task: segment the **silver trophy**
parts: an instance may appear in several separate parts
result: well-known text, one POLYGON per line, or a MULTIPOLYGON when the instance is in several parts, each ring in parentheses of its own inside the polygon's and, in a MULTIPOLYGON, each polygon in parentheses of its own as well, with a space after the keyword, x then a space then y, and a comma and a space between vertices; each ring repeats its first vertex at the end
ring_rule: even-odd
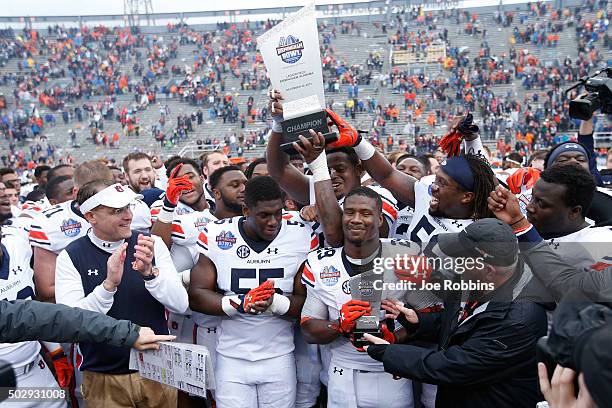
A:
POLYGON ((382 334, 380 330, 380 314, 383 291, 381 286, 377 285, 379 290, 375 289, 374 281, 382 281, 383 276, 370 270, 361 273, 353 277, 349 280, 350 284, 351 297, 355 300, 366 301, 370 303, 373 315, 365 315, 359 318, 356 322, 356 326, 354 331, 353 344, 357 347, 362 347, 370 344, 368 341, 363 339, 363 334, 367 333, 382 338, 382 334))

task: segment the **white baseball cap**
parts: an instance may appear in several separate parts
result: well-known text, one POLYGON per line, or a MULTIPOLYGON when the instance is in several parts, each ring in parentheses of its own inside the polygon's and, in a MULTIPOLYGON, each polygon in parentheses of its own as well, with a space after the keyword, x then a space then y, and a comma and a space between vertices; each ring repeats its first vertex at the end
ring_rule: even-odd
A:
POLYGON ((135 200, 144 198, 142 195, 134 193, 131 189, 120 184, 121 183, 116 183, 100 191, 88 199, 79 207, 81 212, 84 214, 92 210, 100 205, 102 205, 113 208, 121 208, 125 207, 135 200))

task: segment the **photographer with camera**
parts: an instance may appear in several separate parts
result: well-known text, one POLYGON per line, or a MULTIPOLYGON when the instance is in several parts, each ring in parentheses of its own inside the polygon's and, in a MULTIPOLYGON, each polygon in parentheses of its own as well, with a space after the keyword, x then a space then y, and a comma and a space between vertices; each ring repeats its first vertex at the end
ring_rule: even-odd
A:
POLYGON ((539 357, 538 372, 541 391, 551 408, 576 407, 604 407, 609 405, 609 390, 612 385, 612 359, 608 349, 612 339, 612 310, 607 306, 595 303, 578 289, 574 289, 565 296, 555 311, 552 329, 549 336, 541 339, 538 343, 538 351, 539 357))
POLYGON ((453 407, 534 407, 539 400, 535 355, 534 351, 537 340, 546 333, 547 323, 545 310, 538 304, 519 298, 520 294, 529 281, 530 275, 518 257, 518 242, 511 228, 500 221, 488 218, 476 221, 458 233, 439 234, 437 246, 431 252, 441 257, 482 259, 459 276, 450 271, 440 271, 444 282, 460 280, 464 283, 484 283, 488 289, 463 291, 461 300, 447 295, 442 312, 418 313, 399 304, 386 308, 408 332, 408 340, 435 339, 438 343, 438 350, 425 349, 411 344, 389 344, 381 339, 365 335, 374 345, 366 347, 368 354, 376 360, 383 362, 385 371, 398 376, 438 386, 436 401, 436 408, 453 407))

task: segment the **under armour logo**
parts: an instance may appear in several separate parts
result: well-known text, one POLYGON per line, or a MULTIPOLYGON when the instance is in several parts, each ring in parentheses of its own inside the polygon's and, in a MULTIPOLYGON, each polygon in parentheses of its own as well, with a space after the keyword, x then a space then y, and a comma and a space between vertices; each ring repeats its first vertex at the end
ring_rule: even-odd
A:
POLYGON ((120 184, 116 184, 114 187, 116 191, 122 193, 120 192, 124 192, 124 190, 120 184))
POLYGON ((22 272, 22 268, 19 266, 17 266, 17 268, 12 269, 12 273, 13 271, 14 275, 17 275, 19 271, 20 274, 22 272))
POLYGON ((213 328, 205 328, 207 329, 207 333, 215 333, 217 332, 216 327, 211 327, 213 328))
POLYGON ((333 373, 338 373, 339 375, 343 375, 343 369, 339 369, 336 367, 334 367, 333 373))
POLYGON ((560 243, 556 242, 554 242, 554 237, 549 243, 550 246, 554 246, 553 247, 556 251, 560 245, 560 243))
POLYGON ((461 222, 458 220, 456 219, 451 222, 451 223, 457 227, 461 227, 461 222))
POLYGON ((273 248, 275 249, 268 248, 267 250, 267 254, 277 254, 278 252, 278 248, 273 248))
POLYGON ((95 270, 89 269, 88 270, 88 276, 95 275, 97 276, 98 274, 98 269, 93 269, 95 270))
POLYGON ((113 245, 110 243, 104 242, 103 241, 102 246, 106 248, 109 248, 113 245))

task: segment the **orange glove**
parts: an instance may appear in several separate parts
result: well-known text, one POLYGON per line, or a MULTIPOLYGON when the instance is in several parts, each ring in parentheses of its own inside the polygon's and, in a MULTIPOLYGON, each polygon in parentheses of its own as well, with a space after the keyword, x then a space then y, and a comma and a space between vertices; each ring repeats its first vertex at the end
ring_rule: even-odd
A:
POLYGON ((182 168, 183 164, 179 164, 172 172, 170 175, 166 191, 166 195, 165 204, 170 204, 170 206, 176 206, 179 200, 180 196, 182 192, 191 190, 193 187, 192 183, 189 181, 189 177, 185 175, 180 177, 176 177, 181 168, 182 168))
POLYGON ((340 311, 340 318, 339 325, 338 329, 340 333, 345 334, 350 334, 355 328, 357 318, 358 319, 364 315, 371 313, 371 307, 368 301, 364 301, 354 300, 350 300, 343 305, 340 311))
POLYGON ((383 336, 383 339, 390 343, 390 344, 394 344, 396 340, 395 337, 394 333, 390 331, 387 327, 386 323, 381 323, 380 325, 380 329, 383 336))
POLYGON ((359 134, 356 129, 330 109, 326 108, 325 110, 328 116, 338 129, 339 133, 338 140, 334 142, 329 144, 328 146, 333 148, 346 146, 351 147, 356 146, 361 140, 359 134))
POLYGON ((514 172, 512 175, 507 178, 506 182, 508 185, 510 191, 514 194, 518 194, 526 190, 531 190, 540 177, 540 170, 530 167, 523 167, 514 172))
POLYGON ((266 281, 257 287, 252 289, 245 295, 240 295, 241 303, 239 304, 231 300, 230 299, 230 304, 235 308, 241 313, 248 313, 255 302, 262 301, 266 301, 275 294, 274 283, 271 281, 266 281))
POLYGON ((58 349, 50 353, 57 377, 58 383, 62 388, 68 387, 72 381, 73 373, 75 368, 70 363, 67 358, 62 348, 58 348, 58 349))
POLYGON ((455 122, 448 133, 440 140, 439 145, 442 151, 446 152, 448 157, 459 156, 461 149, 461 143, 463 140, 464 136, 476 134, 479 132, 479 127, 473 124, 473 115, 468 112, 463 118, 455 120, 455 122))

